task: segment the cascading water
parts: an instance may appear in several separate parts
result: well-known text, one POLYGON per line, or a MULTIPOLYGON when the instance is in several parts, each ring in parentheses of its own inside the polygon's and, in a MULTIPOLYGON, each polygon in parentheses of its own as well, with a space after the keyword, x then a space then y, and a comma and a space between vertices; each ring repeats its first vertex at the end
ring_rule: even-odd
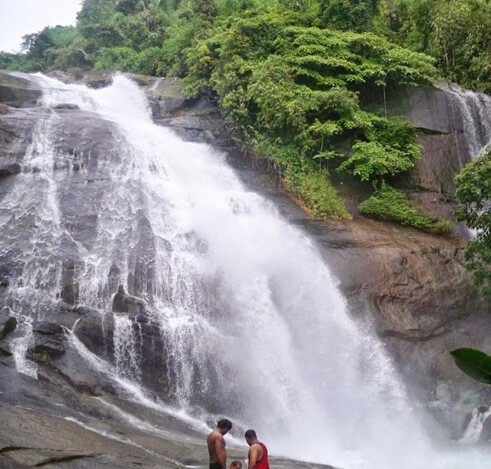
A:
POLYGON ((453 98, 457 105, 462 117, 467 149, 471 158, 475 158, 482 154, 485 149, 491 144, 491 97, 483 93, 473 92, 462 88, 455 84, 447 84, 439 86, 453 98))
POLYGON ((491 415, 491 408, 484 410, 478 408, 474 408, 472 412, 470 421, 468 425, 464 434, 460 440, 463 443, 474 443, 478 442, 485 422, 491 415))
MULTIPOLYGON (((33 249, 12 259, 21 272, 18 283, 11 285, 11 306, 17 313, 48 317, 67 270, 77 277, 77 303, 108 312, 118 283, 147 302, 152 321, 159 325, 170 385, 169 403, 190 412, 229 416, 232 420, 255 428, 273 453, 346 467, 375 468, 485 468, 479 453, 468 450, 463 454, 435 451, 382 346, 348 316, 345 302, 314 244, 300 231, 284 221, 270 202, 244 189, 222 155, 205 145, 183 142, 169 130, 153 124, 145 97, 133 81, 117 75, 111 87, 95 90, 37 76, 44 89, 43 106, 50 110, 38 124, 25 164, 28 169, 16 180, 17 188, 4 202, 1 221, 4 226, 13 216, 26 220, 24 233, 33 249), (52 143, 61 116, 51 109, 63 103, 75 104, 95 118, 111 122, 117 144, 75 172, 55 170, 65 160, 52 143), (73 199, 90 207, 94 231, 89 242, 77 239, 69 227, 78 220, 73 199), (90 165, 97 165, 97 173, 104 182, 93 195, 89 184, 93 179, 90 165), (81 184, 78 194, 68 191, 67 179, 81 184)), ((143 337, 129 316, 114 315, 115 372, 127 379, 139 380, 143 337)), ((7 251, 19 233, 8 233, 0 242, 1 251, 7 251)))
POLYGON ((140 325, 134 323, 126 316, 116 315, 114 319, 115 326, 114 329, 114 354, 116 369, 118 374, 123 377, 139 381, 141 367, 139 363, 138 337, 134 330, 134 326, 138 327, 140 325))

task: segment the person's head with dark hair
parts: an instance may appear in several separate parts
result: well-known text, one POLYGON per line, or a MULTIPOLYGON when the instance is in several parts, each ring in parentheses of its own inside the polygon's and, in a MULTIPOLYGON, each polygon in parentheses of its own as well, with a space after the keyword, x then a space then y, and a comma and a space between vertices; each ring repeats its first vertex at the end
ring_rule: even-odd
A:
POLYGON ((255 431, 256 430, 250 429, 246 431, 244 436, 249 446, 257 442, 257 435, 255 431))
POLYGON ((217 421, 217 427, 222 434, 224 435, 229 431, 232 429, 232 422, 229 420, 224 418, 217 421))
POLYGON ((242 463, 240 461, 236 460, 233 460, 231 464, 229 469, 241 469, 242 467, 242 463))

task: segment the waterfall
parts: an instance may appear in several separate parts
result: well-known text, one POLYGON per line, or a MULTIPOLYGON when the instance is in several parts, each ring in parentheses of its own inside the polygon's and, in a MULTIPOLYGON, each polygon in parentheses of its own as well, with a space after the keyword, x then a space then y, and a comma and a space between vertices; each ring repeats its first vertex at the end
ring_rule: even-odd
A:
POLYGON ((460 440, 460 442, 465 443, 474 443, 478 442, 484 426, 485 421, 491 416, 491 408, 483 410, 478 408, 474 408, 471 415, 471 419, 463 435, 460 440))
MULTIPOLYGON (((246 427, 254 427, 273 453, 350 468, 424 468, 448 468, 481 467, 480 456, 469 449, 465 454, 435 451, 420 418, 420 411, 411 404, 391 361, 381 344, 348 314, 345 301, 314 243, 300 230, 288 224, 270 201, 245 189, 226 161, 225 155, 203 144, 183 142, 170 130, 153 124, 146 98, 135 83, 117 74, 111 87, 95 90, 78 85, 68 85, 40 75, 35 78, 43 87, 46 114, 37 125, 25 162, 27 170, 17 177, 15 190, 3 200, 7 209, 1 212, 5 235, 0 241, 0 251, 8 251, 16 239, 20 219, 30 250, 18 249, 12 256, 20 274, 11 287, 11 307, 18 313, 47 319, 68 274, 76 280, 76 302, 108 314, 118 284, 147 303, 151 322, 159 325, 170 386, 168 404, 196 415, 226 416, 246 427), (75 148, 65 155, 55 144, 63 117, 54 107, 65 103, 77 105, 90 121, 109 124, 108 144, 96 155, 90 152, 84 165, 69 166, 82 150, 75 148), (79 217, 91 232, 80 236, 79 217)), ((130 315, 114 315, 115 375, 138 384, 141 372, 143 335, 130 315)))
POLYGON ((467 149, 471 158, 475 158, 481 155, 484 151, 491 143, 491 97, 483 93, 473 92, 462 88, 455 84, 441 85, 443 90, 450 94, 456 103, 460 111, 463 122, 463 127, 467 149))
POLYGON ((114 322, 114 353, 116 369, 118 374, 123 377, 139 381, 140 377, 140 362, 138 342, 139 337, 135 333, 134 326, 139 327, 138 323, 133 323, 127 316, 115 315, 114 322))

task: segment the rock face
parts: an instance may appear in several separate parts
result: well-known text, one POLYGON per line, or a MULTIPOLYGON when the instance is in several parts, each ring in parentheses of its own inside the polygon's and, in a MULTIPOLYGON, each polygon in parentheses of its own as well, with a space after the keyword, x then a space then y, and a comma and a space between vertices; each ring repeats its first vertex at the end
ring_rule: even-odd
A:
POLYGON ((471 94, 453 85, 442 85, 436 86, 388 88, 385 105, 381 97, 373 97, 369 103, 364 103, 367 108, 382 115, 397 116, 410 121, 418 131, 418 142, 422 149, 422 158, 417 161, 412 172, 412 183, 417 189, 410 194, 412 198, 439 218, 453 218, 454 208, 455 177, 466 164, 470 162, 477 148, 482 148, 491 141, 491 119, 490 115, 491 99, 485 95, 471 94))
POLYGON ((22 76, 16 76, 0 71, 0 102, 5 105, 11 106, 17 108, 30 107, 34 106, 37 101, 41 96, 42 93, 40 88, 35 86, 31 81, 21 77, 22 76))
POLYGON ((341 289, 351 301, 354 314, 368 314, 365 318, 384 341, 411 390, 419 399, 430 406, 430 410, 452 430, 451 436, 456 438, 465 415, 477 403, 486 403, 491 397, 489 390, 468 378, 455 366, 449 352, 459 347, 474 347, 486 350, 488 346, 491 317, 487 312, 487 306, 472 289, 470 276, 462 264, 462 244, 457 240, 440 239, 420 233, 366 220, 356 220, 347 225, 332 224, 320 237, 330 266, 340 281, 341 289))
POLYGON ((28 356, 34 361, 46 361, 58 358, 65 353, 65 337, 63 328, 58 324, 44 321, 33 324, 34 344, 28 351, 28 356))
MULTIPOLYGON (((104 292, 93 292, 113 299, 97 309, 80 304, 80 275, 90 275, 84 255, 96 241, 98 225, 108 230, 124 218, 124 209, 104 219, 103 195, 108 192, 118 194, 118 182, 110 177, 126 157, 116 144, 125 137, 109 122, 68 102, 49 110, 59 117, 51 122, 52 158, 49 169, 58 179, 59 217, 67 234, 60 237, 57 251, 48 250, 42 240, 31 253, 38 257, 40 266, 50 263, 56 271, 47 273, 57 281, 51 304, 42 303, 32 314, 39 319, 33 325, 33 339, 28 355, 39 364, 38 375, 50 393, 56 386, 63 390, 63 401, 74 402, 78 393, 83 396, 85 415, 90 415, 93 396, 113 399, 117 384, 109 379, 96 357, 117 365, 115 334, 118 321, 129 324, 142 358, 140 382, 164 399, 170 387, 163 336, 145 299, 151 298, 156 271, 153 261, 156 247, 149 221, 143 213, 138 214, 138 227, 124 231, 118 245, 130 247, 131 269, 126 278, 117 265, 111 265, 104 292), (94 362, 90 366, 80 358, 80 352, 94 362), (119 286, 126 280, 128 291, 119 286)), ((459 428, 471 406, 486 401, 489 397, 484 390, 461 374, 452 363, 449 350, 462 346, 485 347, 491 330, 491 320, 486 307, 471 289, 470 277, 462 264, 463 241, 437 238, 408 229, 364 219, 358 216, 346 223, 320 223, 312 221, 282 193, 275 188, 267 176, 251 170, 250 162, 236 151, 229 151, 228 158, 247 187, 260 192, 275 202, 283 216, 309 233, 321 249, 358 319, 369 324, 384 341, 414 393, 438 413, 439 418, 453 428, 459 428)), ((418 90, 400 90, 388 99, 390 113, 409 117, 420 131, 420 141, 424 148, 424 156, 412 176, 423 191, 413 194, 436 212, 447 215, 452 210, 453 177, 469 158, 462 139, 463 124, 453 103, 442 89, 426 88, 418 90)), ((0 201, 13 190, 15 179, 31 172, 43 171, 35 157, 27 160, 25 156, 38 120, 47 114, 47 109, 32 107, 41 92, 27 80, 0 73, 0 201)), ((193 101, 185 100, 178 78, 161 79, 131 75, 149 98, 154 119, 159 124, 168 126, 188 140, 212 143, 222 148, 231 146, 230 134, 212 98, 205 96, 193 101)), ((27 209, 10 217, 1 234, 10 242, 8 256, 0 252, 0 301, 7 304, 17 300, 16 307, 27 310, 31 306, 7 295, 13 284, 20 286, 20 254, 32 241, 26 232, 33 227, 43 234, 55 229, 34 218, 27 209)), ((100 438, 90 454, 74 447, 68 452, 53 444, 50 450, 62 452, 62 457, 76 456, 90 467, 92 457, 102 467, 118 467, 99 454, 100 438)), ((53 76, 67 82, 75 80, 96 88, 110 84, 111 75, 95 72, 73 76, 58 72, 53 76)), ((0 351, 5 349, 17 319, 0 314, 0 351)), ((29 452, 3 451, 0 456, 23 464, 31 457, 29 452)), ((25 418, 39 420, 39 424, 56 425, 39 417, 16 414, 15 408, 0 408, 17 422, 25 418)), ((148 461, 139 453, 136 462, 174 467, 147 455, 148 461)), ((63 429, 75 436, 86 432, 64 421, 63 429)), ((47 289, 51 288, 49 280, 38 274, 37 281, 47 289)), ((30 189, 34 194, 44 188, 45 180, 30 189)), ((172 250, 169 242, 162 238, 160 249, 172 250)), ((97 401, 97 409, 104 417, 109 411, 97 401)), ((9 445, 23 446, 25 442, 10 438, 9 445)), ((37 451, 35 462, 45 461, 37 451)), ((187 463, 193 464, 199 458, 192 456, 187 463)), ((24 200, 30 194, 20 194, 18 200, 24 200)), ((120 206, 125 207, 125 199, 119 197, 120 206)), ((131 435, 140 443, 144 437, 131 435)), ((53 443, 60 440, 50 433, 53 443)), ((23 380, 19 386, 30 387, 23 380)), ((12 362, 3 368, 11 370, 12 362)))
POLYGON ((128 313, 133 314, 137 316, 145 314, 145 301, 137 297, 129 295, 125 292, 124 287, 120 285, 116 294, 113 299, 112 308, 112 312, 128 313))

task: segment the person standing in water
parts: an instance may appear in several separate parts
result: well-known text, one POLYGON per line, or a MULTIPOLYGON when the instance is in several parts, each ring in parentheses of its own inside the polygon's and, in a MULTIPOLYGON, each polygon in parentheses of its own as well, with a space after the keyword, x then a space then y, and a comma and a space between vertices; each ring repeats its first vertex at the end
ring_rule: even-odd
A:
POLYGON ((207 436, 207 443, 209 454, 209 461, 210 459, 209 469, 227 469, 226 466, 227 452, 226 452, 224 436, 232 427, 231 421, 227 419, 220 419, 217 424, 216 428, 207 436))
POLYGON ((270 469, 268 459, 268 452, 266 446, 262 442, 258 441, 257 436, 255 430, 250 429, 245 432, 245 437, 246 441, 250 447, 248 455, 248 469, 270 469))

